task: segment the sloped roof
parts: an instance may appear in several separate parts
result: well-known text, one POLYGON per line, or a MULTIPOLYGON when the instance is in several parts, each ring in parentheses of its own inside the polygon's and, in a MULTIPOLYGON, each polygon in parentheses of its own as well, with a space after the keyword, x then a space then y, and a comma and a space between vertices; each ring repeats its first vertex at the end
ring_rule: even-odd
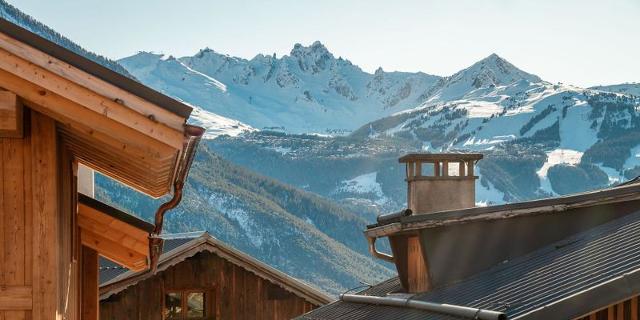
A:
MULTIPOLYGON (((128 269, 104 257, 100 257, 99 266, 99 283, 102 285, 111 282, 116 278, 130 271, 128 269)), ((163 245, 163 254, 171 251, 191 241, 195 238, 202 236, 204 232, 194 232, 192 233, 186 233, 162 235, 165 237, 163 245)))
MULTIPOLYGON (((571 319, 640 293, 640 211, 638 211, 537 250, 527 255, 503 263, 460 282, 424 293, 414 295, 412 299, 431 302, 461 305, 469 307, 502 311, 511 319, 547 319, 554 318, 571 319)), ((338 301, 302 316, 302 319, 451 319, 441 315, 402 308, 375 305, 347 303, 338 301)), ((402 290, 398 278, 392 278, 358 294, 384 296, 402 290)))
MULTIPOLYGON (((116 278, 130 271, 128 269, 104 257, 100 257, 99 266, 99 283, 102 285, 111 282, 116 278)), ((203 235, 203 232, 193 232, 191 233, 184 233, 163 235, 164 240, 163 247, 163 254, 171 251, 203 235)))
POLYGON ((99 259, 99 283, 102 284, 111 280, 115 278, 120 275, 129 271, 130 270, 104 257, 100 256, 99 259))
MULTIPOLYGON (((158 272, 161 272, 203 251, 209 251, 225 259, 290 292, 316 305, 322 305, 330 302, 334 299, 302 281, 292 277, 261 262, 250 256, 231 247, 215 238, 206 232, 201 231, 197 232, 161 235, 164 240, 163 251, 158 264, 158 272)), ((100 291, 101 299, 104 299, 154 275, 148 272, 137 272, 117 270, 110 263, 100 264, 100 291)))
POLYGON ((572 208, 586 207, 611 202, 622 202, 640 198, 640 179, 634 179, 610 188, 551 198, 499 205, 451 210, 426 214, 415 213, 411 215, 390 219, 380 218, 378 223, 367 226, 366 235, 370 236, 381 237, 401 231, 416 230, 481 220, 487 221, 551 212, 562 212, 572 208))

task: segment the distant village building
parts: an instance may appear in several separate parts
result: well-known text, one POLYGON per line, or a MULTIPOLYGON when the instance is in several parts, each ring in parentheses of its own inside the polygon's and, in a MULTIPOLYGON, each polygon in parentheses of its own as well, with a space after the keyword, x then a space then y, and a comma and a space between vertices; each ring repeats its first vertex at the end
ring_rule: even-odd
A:
POLYGON ((297 279, 291 277, 221 242, 205 232, 196 232, 183 234, 164 235, 164 252, 159 260, 158 273, 154 274, 131 271, 105 259, 101 260, 100 275, 100 320, 129 319, 291 319, 334 300, 297 279))
POLYGON ((7 20, 0 18, 0 240, 0 319, 81 319, 85 320, 98 319, 98 255, 104 256, 132 270, 143 272, 154 268, 163 241, 158 237, 164 211, 179 203, 182 190, 197 144, 205 130, 185 124, 192 110, 189 106, 161 94, 74 52, 41 37, 7 20), (135 218, 88 197, 78 195, 78 168, 83 165, 153 197, 174 194, 173 199, 158 211, 158 219, 154 225, 141 223, 135 218))
POLYGON ((554 198, 486 207, 474 207, 474 163, 483 157, 479 154, 411 154, 400 159, 406 166, 408 189, 408 210, 379 217, 377 223, 369 226, 365 232, 374 256, 394 263, 399 275, 355 294, 344 294, 335 302, 303 315, 299 319, 441 319, 585 319, 639 319, 638 297, 640 290, 640 179, 602 190, 554 198), (375 241, 386 236, 391 244, 392 254, 378 252, 375 241))

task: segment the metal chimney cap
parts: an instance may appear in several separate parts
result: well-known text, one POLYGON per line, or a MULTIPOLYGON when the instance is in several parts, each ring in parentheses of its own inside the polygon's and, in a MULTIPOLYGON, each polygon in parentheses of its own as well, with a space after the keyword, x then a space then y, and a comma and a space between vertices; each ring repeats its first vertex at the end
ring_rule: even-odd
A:
POLYGON ((412 153, 406 155, 399 158, 399 163, 418 162, 423 162, 446 161, 475 161, 479 160, 483 158, 483 154, 479 153, 412 153))

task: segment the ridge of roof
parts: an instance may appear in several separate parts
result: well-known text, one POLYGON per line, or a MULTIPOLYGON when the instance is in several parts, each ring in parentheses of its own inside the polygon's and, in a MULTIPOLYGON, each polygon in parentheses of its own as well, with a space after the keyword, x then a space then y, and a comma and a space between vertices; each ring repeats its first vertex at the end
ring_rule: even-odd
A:
POLYGON ((121 89, 136 95, 158 106, 183 118, 189 118, 192 108, 186 104, 159 92, 139 82, 117 72, 45 38, 18 25, 0 16, 0 32, 5 34, 38 50, 76 67, 81 70, 113 85, 121 89))
MULTIPOLYGON (((158 265, 158 272, 161 272, 203 251, 209 251, 280 287, 304 298, 312 303, 321 305, 336 300, 301 280, 293 277, 246 254, 217 239, 205 231, 173 234, 178 236, 171 239, 165 239, 165 246, 170 248, 161 255, 158 265), (166 243, 171 241, 176 242, 177 246, 166 243)), ((147 272, 138 272, 128 271, 100 284, 100 298, 104 299, 154 275, 147 272)))
POLYGON ((165 240, 184 239, 188 239, 197 238, 202 236, 206 234, 210 236, 212 236, 205 231, 204 230, 200 231, 185 232, 179 233, 173 233, 161 234, 160 237, 165 240))
POLYGON ((518 216, 549 212, 564 211, 573 207, 583 207, 596 205, 606 202, 617 202, 640 199, 640 179, 634 180, 625 183, 603 189, 549 198, 513 203, 482 207, 475 207, 442 211, 426 214, 414 214, 384 223, 383 221, 367 226, 366 235, 379 237, 399 231, 420 229, 467 222, 477 219, 505 219, 518 216))

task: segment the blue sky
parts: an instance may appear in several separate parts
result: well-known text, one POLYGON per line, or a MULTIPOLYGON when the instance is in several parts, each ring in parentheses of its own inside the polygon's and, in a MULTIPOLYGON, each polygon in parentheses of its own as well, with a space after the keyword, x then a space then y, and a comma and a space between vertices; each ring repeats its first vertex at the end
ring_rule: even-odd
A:
POLYGON ((112 58, 121 58, 142 50, 159 52, 181 56, 194 54, 201 48, 208 47, 223 53, 248 58, 260 53, 286 55, 297 42, 307 45, 316 40, 323 42, 334 54, 348 59, 370 72, 381 66, 386 70, 417 71, 440 75, 449 75, 494 52, 526 71, 539 75, 545 80, 585 86, 640 81, 640 0, 575 1, 571 0, 546 0, 526 1, 512 0, 434 1, 420 0, 368 1, 327 0, 319 1, 301 0, 263 1, 165 0, 7 0, 13 5, 67 36, 88 49, 112 58))

